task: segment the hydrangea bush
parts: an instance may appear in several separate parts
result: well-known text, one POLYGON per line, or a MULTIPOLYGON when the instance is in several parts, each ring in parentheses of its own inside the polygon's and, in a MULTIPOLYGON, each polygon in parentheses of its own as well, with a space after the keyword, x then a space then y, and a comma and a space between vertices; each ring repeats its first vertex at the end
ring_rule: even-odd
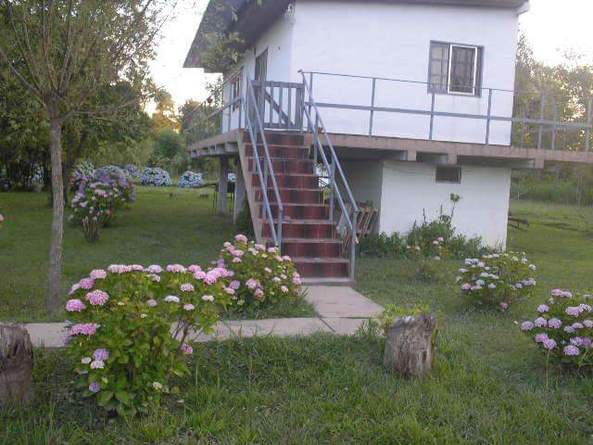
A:
POLYGON ((143 172, 140 180, 142 185, 148 186, 161 187, 171 186, 172 182, 171 178, 168 172, 160 168, 156 167, 157 168, 145 168, 143 172))
POLYGON ((124 170, 126 171, 130 178, 134 179, 135 180, 140 179, 141 174, 140 170, 136 165, 132 164, 128 164, 124 166, 124 170))
POLYGON ((72 212, 70 216, 70 221, 81 225, 85 238, 89 242, 96 242, 99 238, 99 228, 110 223, 114 215, 115 207, 115 202, 114 197, 116 192, 112 185, 100 182, 95 182, 87 183, 85 182, 74 196, 71 202, 72 212))
POLYGON ((181 176, 178 185, 181 188, 198 188, 204 186, 203 173, 197 173, 190 171, 185 171, 181 176))
POLYGON ((551 297, 546 304, 539 305, 537 309, 538 316, 532 321, 524 321, 521 325, 521 330, 532 338, 541 350, 547 353, 559 362, 578 367, 593 367, 593 296, 576 294, 570 291, 561 289, 554 289, 551 293, 551 297))
POLYGON ((273 304, 285 299, 295 299, 299 297, 300 293, 301 278, 297 271, 295 266, 290 257, 280 255, 276 247, 267 248, 248 240, 246 236, 239 234, 235 238, 233 243, 227 242, 222 250, 219 265, 224 267, 233 272, 234 278, 229 285, 236 293, 238 305, 248 308, 273 304))
POLYGON ((92 162, 85 160, 80 160, 75 166, 70 176, 70 185, 72 191, 78 191, 82 183, 90 181, 95 170, 95 168, 92 162))
POLYGON ((171 385, 171 377, 188 375, 186 357, 194 352, 189 340, 192 332, 211 332, 220 316, 234 302, 234 292, 227 284, 234 274, 222 267, 204 271, 198 266, 169 265, 164 268, 155 265, 147 267, 136 265, 112 265, 106 270, 93 270, 90 275, 72 286, 66 308, 70 319, 68 351, 74 360, 78 386, 86 396, 95 398, 99 405, 109 411, 115 411, 121 415, 145 411, 166 393, 177 392, 171 385))
POLYGON ((497 305, 502 311, 507 310, 510 304, 520 298, 530 297, 537 283, 534 277, 536 266, 530 263, 524 253, 507 252, 509 253, 484 255, 478 259, 466 259, 464 268, 459 269, 458 282, 464 295, 474 302, 490 305, 497 305))
POLYGON ((114 199, 116 207, 121 207, 127 203, 134 202, 136 198, 134 183, 127 171, 116 166, 110 165, 97 169, 94 173, 92 179, 112 186, 115 192, 114 199))

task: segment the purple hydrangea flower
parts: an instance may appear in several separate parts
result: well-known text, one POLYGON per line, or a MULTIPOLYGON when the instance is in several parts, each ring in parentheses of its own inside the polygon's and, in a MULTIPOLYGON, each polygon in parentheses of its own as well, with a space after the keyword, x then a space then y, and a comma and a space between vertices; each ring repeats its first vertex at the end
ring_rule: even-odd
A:
POLYGON ((549 338, 547 334, 545 333, 539 333, 535 335, 534 339, 536 343, 542 343, 549 338))
POLYGON ((554 339, 549 339, 544 340, 543 343, 544 348, 550 350, 554 349, 557 345, 556 341, 552 340, 554 339))
POLYGON ((556 318, 553 318, 548 321, 548 327, 554 329, 559 329, 562 325, 562 321, 556 318))
POLYGON ((82 335, 87 336, 91 336, 95 334, 98 327, 98 325, 93 323, 86 324, 77 324, 71 327, 69 334, 71 336, 82 335))
POLYGON ((109 358, 110 354, 108 349, 102 348, 101 348, 94 351, 93 356, 95 360, 105 361, 109 358))
POLYGON ((548 305, 543 304, 539 306, 538 305, 537 311, 540 313, 545 313, 549 312, 550 309, 548 305))
POLYGON ((546 319, 542 317, 538 317, 535 321, 534 319, 534 323, 536 327, 546 327, 547 325, 547 321, 546 319))
POLYGON ((92 393, 98 393, 101 389, 101 387, 99 383, 98 382, 94 382, 90 384, 88 388, 92 393))
POLYGON ((531 331, 534 327, 534 324, 530 321, 526 321, 521 324, 521 330, 525 332, 527 331, 531 331))
POLYGON ((565 356, 576 356, 580 354, 580 352, 579 348, 573 345, 568 345, 564 347, 563 351, 565 356))
POLYGON ((582 311, 580 307, 567 307, 565 311, 567 315, 573 316, 575 317, 579 316, 582 311))
POLYGON ((100 290, 94 290, 86 295, 87 300, 89 301, 91 305, 98 306, 102 306, 107 303, 109 299, 109 295, 105 292, 100 290))

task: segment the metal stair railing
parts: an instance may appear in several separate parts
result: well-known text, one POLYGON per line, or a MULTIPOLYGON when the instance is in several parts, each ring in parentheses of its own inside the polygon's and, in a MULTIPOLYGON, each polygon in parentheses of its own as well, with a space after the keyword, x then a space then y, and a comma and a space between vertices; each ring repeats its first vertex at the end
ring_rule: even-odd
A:
POLYGON ((323 164, 328 173, 330 193, 330 220, 334 223, 334 200, 338 203, 348 232, 344 238, 350 240, 350 278, 355 279, 356 244, 358 244, 357 223, 359 210, 330 138, 325 131, 325 127, 317 105, 312 95, 312 91, 307 82, 304 72, 300 71, 308 98, 308 103, 302 108, 307 121, 307 130, 312 133, 314 156, 315 160, 321 158, 323 164), (346 195, 347 203, 345 201, 337 179, 341 181, 341 186, 346 195), (327 147, 331 162, 329 163, 325 148, 327 147), (324 142, 322 142, 320 134, 323 135, 324 142))
POLYGON ((265 134, 263 122, 259 109, 254 90, 252 81, 247 78, 246 99, 244 102, 246 127, 248 131, 252 144, 257 174, 259 178, 264 210, 263 215, 268 221, 272 238, 276 247, 282 249, 282 233, 284 218, 284 209, 274 171, 265 134), (277 218, 277 223, 275 226, 268 193, 268 179, 271 179, 272 186, 278 209, 277 218), (263 146, 263 159, 260 158, 258 147, 258 134, 261 138, 261 142, 263 146))

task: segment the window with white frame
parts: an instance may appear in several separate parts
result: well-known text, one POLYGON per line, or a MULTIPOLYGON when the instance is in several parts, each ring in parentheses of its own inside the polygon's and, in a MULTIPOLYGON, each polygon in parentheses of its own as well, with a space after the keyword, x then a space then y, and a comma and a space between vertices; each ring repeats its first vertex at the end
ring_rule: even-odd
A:
POLYGON ((483 48, 478 46, 466 45, 441 42, 431 42, 430 48, 429 67, 429 92, 433 92, 441 94, 458 94, 476 96, 481 96, 482 61, 483 48))

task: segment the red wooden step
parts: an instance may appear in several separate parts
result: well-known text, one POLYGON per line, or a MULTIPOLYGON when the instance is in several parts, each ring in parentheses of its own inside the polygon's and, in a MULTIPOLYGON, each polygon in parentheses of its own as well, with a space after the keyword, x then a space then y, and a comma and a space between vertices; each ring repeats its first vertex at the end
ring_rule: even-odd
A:
MULTIPOLYGON (((325 220, 329 219, 329 208, 327 205, 319 204, 299 204, 283 203, 285 218, 298 219, 310 219, 325 220)), ((273 218, 278 218, 278 208, 277 204, 271 203, 270 206, 273 218)), ((260 204, 259 218, 266 216, 263 208, 263 204, 260 204)))
MULTIPOLYGON (((268 151, 271 158, 306 159, 309 155, 309 148, 305 146, 287 145, 272 145, 268 144, 268 151)), ((245 154, 249 157, 254 157, 254 150, 252 144, 245 144, 245 154)), ((265 152, 263 144, 258 144, 258 153, 262 158, 265 152)))
POLYGON ((304 278, 347 278, 349 275, 349 260, 342 258, 307 258, 293 257, 292 259, 296 266, 300 274, 304 278))
MULTIPOLYGON (((275 158, 271 158, 271 161, 275 174, 313 174, 314 170, 313 161, 308 159, 295 159, 275 158)), ((256 159, 248 156, 248 168, 252 173, 256 173, 255 166, 256 159)), ((260 159, 263 165, 264 160, 260 159)))
POLYGON ((315 258, 340 258, 342 247, 342 241, 335 239, 318 239, 296 238, 288 238, 284 237, 282 243, 282 249, 283 253, 292 257, 315 258))
MULTIPOLYGON (((312 174, 280 174, 276 172, 276 181, 279 188, 302 188, 313 189, 319 187, 319 177, 312 174)), ((260 180, 258 174, 252 174, 252 185, 256 187, 260 187, 260 180)), ((271 178, 268 178, 268 186, 271 187, 273 183, 271 178)))
MULTIPOLYGON (((323 201, 323 191, 319 189, 295 189, 279 188, 278 192, 279 192, 281 202, 286 203, 317 204, 321 204, 323 201)), ((277 202, 276 194, 273 188, 269 188, 267 191, 267 195, 270 202, 277 202)), ((263 193, 261 189, 257 189, 255 195, 256 201, 263 202, 263 193)))
MULTIPOLYGON (((335 225, 329 221, 317 220, 290 220, 284 223, 282 229, 283 236, 289 238, 335 238, 335 225)), ((263 228, 262 235, 267 238, 271 237, 271 232, 269 224, 264 224, 263 228)))

